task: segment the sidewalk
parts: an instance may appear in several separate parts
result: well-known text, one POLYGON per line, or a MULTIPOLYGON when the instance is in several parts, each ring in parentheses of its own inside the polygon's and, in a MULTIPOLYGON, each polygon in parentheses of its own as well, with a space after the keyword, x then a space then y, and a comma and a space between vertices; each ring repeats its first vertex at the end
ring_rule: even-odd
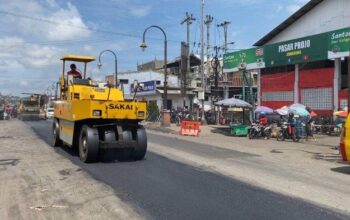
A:
POLYGON ((0 214, 0 219, 102 219, 141 219, 136 213, 116 196, 112 188, 99 182, 91 177, 81 169, 59 154, 51 147, 35 135, 31 129, 24 123, 18 120, 12 120, 8 121, 0 121, 0 214))

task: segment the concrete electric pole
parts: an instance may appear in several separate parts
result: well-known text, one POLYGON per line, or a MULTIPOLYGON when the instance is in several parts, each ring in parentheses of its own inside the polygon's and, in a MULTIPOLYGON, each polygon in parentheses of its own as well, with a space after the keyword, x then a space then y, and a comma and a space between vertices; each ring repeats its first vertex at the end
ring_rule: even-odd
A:
POLYGON ((206 20, 204 22, 207 27, 207 48, 206 52, 207 58, 207 75, 209 75, 210 71, 209 53, 210 47, 210 26, 213 20, 213 17, 209 15, 206 15, 206 20))
POLYGON ((202 100, 202 108, 201 121, 204 125, 206 122, 205 123, 204 110, 205 92, 205 85, 204 66, 204 0, 201 0, 201 26, 200 24, 201 32, 201 69, 200 67, 201 77, 202 93, 203 93, 201 98, 202 100))
POLYGON ((223 27, 224 31, 224 46, 223 50, 224 48, 224 53, 228 52, 227 51, 227 35, 228 25, 232 22, 226 21, 222 22, 222 23, 217 25, 217 27, 223 27))
MULTIPOLYGON (((227 33, 228 25, 232 22, 226 21, 222 22, 222 23, 217 25, 217 27, 223 27, 224 31, 224 45, 223 50, 224 48, 224 53, 227 53, 227 33)), ((224 96, 225 99, 229 98, 228 97, 228 87, 225 87, 224 96)), ((227 82, 228 81, 227 77, 227 73, 224 74, 225 79, 223 79, 227 82)))
MULTIPOLYGON (((187 46, 187 73, 184 74, 189 75, 190 73, 190 52, 189 54, 190 48, 190 30, 189 28, 192 23, 196 20, 191 13, 190 16, 188 12, 186 12, 186 15, 184 19, 181 23, 182 24, 186 23, 187 27, 187 46)), ((183 84, 184 89, 183 87, 184 92, 183 94, 183 98, 185 97, 186 91, 187 78, 188 77, 184 76, 182 77, 183 81, 184 79, 183 84)), ((184 102, 184 106, 182 107, 185 107, 185 99, 184 102)))

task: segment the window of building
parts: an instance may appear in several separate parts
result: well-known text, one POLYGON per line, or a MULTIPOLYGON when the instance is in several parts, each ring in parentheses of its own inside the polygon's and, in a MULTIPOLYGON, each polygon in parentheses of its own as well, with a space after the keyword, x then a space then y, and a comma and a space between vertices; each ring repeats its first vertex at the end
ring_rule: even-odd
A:
POLYGON ((301 103, 311 108, 311 109, 322 110, 332 110, 333 108, 333 102, 332 104, 333 97, 332 88, 310 88, 308 89, 302 89, 301 92, 301 103))
POLYGON ((279 91, 275 92, 263 92, 262 95, 262 101, 293 101, 293 91, 279 91))

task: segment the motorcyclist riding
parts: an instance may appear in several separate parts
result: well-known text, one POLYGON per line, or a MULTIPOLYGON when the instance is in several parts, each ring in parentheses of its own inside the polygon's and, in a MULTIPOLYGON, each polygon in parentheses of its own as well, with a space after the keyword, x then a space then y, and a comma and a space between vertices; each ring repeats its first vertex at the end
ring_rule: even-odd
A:
POLYGON ((259 116, 259 124, 264 127, 266 127, 268 124, 268 118, 266 116, 265 112, 261 112, 261 114, 259 116))

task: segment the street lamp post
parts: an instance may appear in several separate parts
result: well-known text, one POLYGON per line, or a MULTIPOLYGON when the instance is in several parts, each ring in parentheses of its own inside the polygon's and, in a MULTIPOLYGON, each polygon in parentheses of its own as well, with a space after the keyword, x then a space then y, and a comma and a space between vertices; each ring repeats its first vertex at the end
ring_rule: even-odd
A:
POLYGON ((115 58, 115 77, 114 86, 116 87, 118 86, 117 77, 117 55, 111 50, 103 50, 105 51, 101 51, 99 55, 99 59, 98 68, 100 69, 102 67, 101 58, 102 54, 106 52, 109 52, 113 54, 115 58))
POLYGON ((147 31, 152 28, 154 28, 158 29, 163 33, 164 37, 164 80, 164 84, 163 103, 163 110, 162 125, 165 126, 170 126, 170 117, 167 104, 167 89, 168 85, 167 80, 167 37, 165 32, 161 27, 154 25, 152 25, 150 26, 144 30, 143 34, 143 38, 142 42, 140 46, 143 49, 141 50, 145 50, 147 47, 145 40, 145 36, 147 31))

